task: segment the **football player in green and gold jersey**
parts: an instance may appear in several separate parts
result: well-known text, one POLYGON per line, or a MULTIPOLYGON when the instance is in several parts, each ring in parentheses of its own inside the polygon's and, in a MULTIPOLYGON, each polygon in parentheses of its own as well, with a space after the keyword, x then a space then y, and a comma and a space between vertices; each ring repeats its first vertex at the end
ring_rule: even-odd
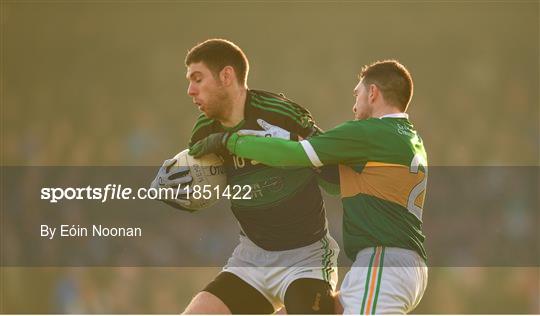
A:
POLYGON ((223 146, 237 156, 253 159, 270 166, 296 167, 303 166, 319 167, 335 164, 339 165, 340 190, 343 207, 343 241, 346 254, 354 262, 340 289, 340 298, 345 314, 397 314, 411 312, 419 303, 427 284, 426 252, 423 245, 425 237, 422 231, 422 213, 428 173, 426 152, 422 140, 405 113, 413 95, 413 83, 410 73, 403 65, 394 60, 375 62, 363 68, 359 76, 359 82, 354 91, 356 101, 353 107, 355 118, 323 133, 298 142, 279 138, 263 137, 259 131, 244 130, 233 134, 214 134, 199 144, 196 154, 211 152, 223 146))

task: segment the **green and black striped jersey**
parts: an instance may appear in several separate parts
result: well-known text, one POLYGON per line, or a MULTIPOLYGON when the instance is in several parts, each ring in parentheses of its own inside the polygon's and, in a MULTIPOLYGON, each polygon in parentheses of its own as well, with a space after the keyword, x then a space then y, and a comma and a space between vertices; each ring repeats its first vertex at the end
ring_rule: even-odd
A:
MULTIPOLYGON (((231 208, 242 229, 242 233, 263 249, 274 251, 298 248, 312 243, 322 238, 327 233, 325 209, 317 181, 317 175, 312 168, 273 168, 255 161, 224 152, 220 154, 224 160, 229 185, 251 185, 251 199, 231 200, 231 208)), ((304 138, 316 135, 321 132, 314 122, 310 112, 282 95, 256 90, 248 90, 244 113, 244 120, 233 128, 224 128, 219 121, 207 118, 204 114, 200 115, 193 129, 189 147, 212 133, 242 129, 261 130, 256 119, 262 119, 271 124, 283 128, 304 138)))

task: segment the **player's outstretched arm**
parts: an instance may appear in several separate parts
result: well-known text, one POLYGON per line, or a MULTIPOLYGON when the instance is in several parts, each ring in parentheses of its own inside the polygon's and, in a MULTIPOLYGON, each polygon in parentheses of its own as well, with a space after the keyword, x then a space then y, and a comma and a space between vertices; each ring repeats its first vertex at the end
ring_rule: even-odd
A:
POLYGON ((303 150, 301 145, 297 142, 298 136, 280 127, 272 125, 261 119, 256 120, 263 130, 241 130, 234 134, 226 132, 211 134, 193 145, 190 149, 190 155, 197 157, 212 153, 217 153, 223 150, 228 150, 232 153, 245 158, 253 159, 270 166, 279 167, 307 167, 312 165, 303 150), (289 141, 292 137, 295 141, 289 141))
POLYGON ((241 136, 237 134, 233 134, 227 141, 227 149, 232 153, 238 156, 251 159, 270 166, 279 167, 309 167, 313 165, 304 151, 303 146, 299 142, 276 138, 252 136, 250 135, 241 136))

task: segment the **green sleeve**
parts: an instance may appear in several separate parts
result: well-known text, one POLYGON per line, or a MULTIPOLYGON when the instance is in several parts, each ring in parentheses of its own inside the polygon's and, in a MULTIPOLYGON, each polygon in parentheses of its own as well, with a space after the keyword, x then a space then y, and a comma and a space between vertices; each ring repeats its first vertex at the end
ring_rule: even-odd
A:
POLYGON ((232 153, 238 156, 255 160, 270 166, 291 167, 321 167, 325 165, 359 163, 365 161, 373 146, 367 133, 366 125, 370 123, 366 121, 349 121, 339 125, 321 134, 299 142, 275 138, 251 136, 240 136, 233 134, 227 142, 227 149, 232 153))
POLYGON ((365 162, 370 154, 372 153, 377 144, 373 142, 373 138, 365 126, 370 123, 367 120, 363 121, 348 121, 328 130, 322 134, 308 139, 309 145, 313 150, 305 151, 315 166, 339 164, 353 164, 365 162))
POLYGON ((278 167, 308 167, 312 166, 311 162, 305 153, 303 147, 299 142, 275 138, 251 136, 240 136, 234 133, 227 142, 227 149, 232 153, 238 156, 254 160, 269 166, 278 167))

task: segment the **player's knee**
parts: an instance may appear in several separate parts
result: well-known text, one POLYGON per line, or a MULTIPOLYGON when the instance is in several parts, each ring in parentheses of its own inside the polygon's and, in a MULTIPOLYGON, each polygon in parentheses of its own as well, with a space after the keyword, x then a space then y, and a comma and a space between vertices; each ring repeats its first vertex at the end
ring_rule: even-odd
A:
POLYGON ((298 279, 291 283, 287 289, 285 297, 285 305, 288 314, 334 314, 335 310, 335 303, 332 290, 329 284, 323 280, 313 279, 298 279))
POLYGON ((230 310, 222 300, 213 294, 208 292, 202 291, 197 294, 191 301, 182 314, 186 315, 195 314, 231 314, 230 310))

